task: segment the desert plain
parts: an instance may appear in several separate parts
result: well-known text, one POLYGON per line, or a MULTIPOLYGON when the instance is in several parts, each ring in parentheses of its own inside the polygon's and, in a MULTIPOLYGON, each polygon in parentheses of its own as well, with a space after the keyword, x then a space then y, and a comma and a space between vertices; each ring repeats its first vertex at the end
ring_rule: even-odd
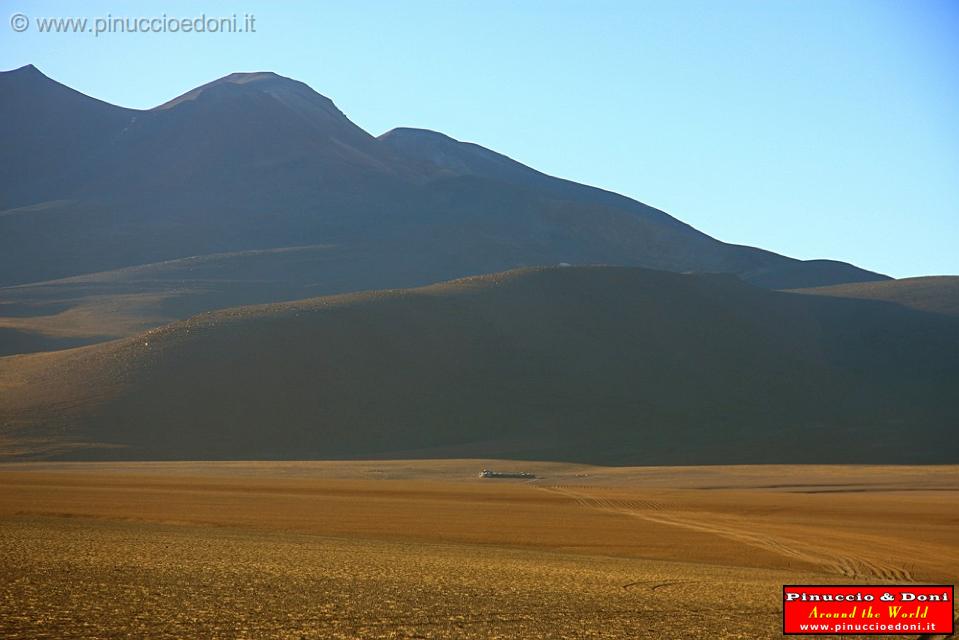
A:
POLYGON ((959 575, 959 466, 808 466, 602 467, 557 463, 480 460, 422 460, 412 461, 260 462, 13 463, 0 464, 0 638, 781 638, 782 584, 956 583, 959 575), (477 473, 484 468, 534 472, 535 480, 479 479, 477 473))

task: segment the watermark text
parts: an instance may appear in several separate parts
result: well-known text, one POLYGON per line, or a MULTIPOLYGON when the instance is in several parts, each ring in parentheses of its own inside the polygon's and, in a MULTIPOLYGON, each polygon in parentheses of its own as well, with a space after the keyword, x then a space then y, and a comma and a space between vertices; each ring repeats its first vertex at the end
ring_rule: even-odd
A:
POLYGON ((256 16, 250 13, 221 16, 209 16, 205 14, 187 17, 169 16, 165 14, 157 16, 115 16, 111 14, 92 17, 31 17, 20 11, 11 15, 9 20, 10 28, 17 33, 28 32, 66 34, 87 33, 97 37, 108 34, 160 34, 183 33, 195 34, 214 33, 256 33, 256 16))

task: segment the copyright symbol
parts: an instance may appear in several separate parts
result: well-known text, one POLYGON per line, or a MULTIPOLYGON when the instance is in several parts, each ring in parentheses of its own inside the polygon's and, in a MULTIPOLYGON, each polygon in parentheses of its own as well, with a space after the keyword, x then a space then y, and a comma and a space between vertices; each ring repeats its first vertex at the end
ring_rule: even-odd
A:
POLYGON ((16 32, 25 32, 29 27, 29 17, 21 13, 16 13, 11 16, 10 21, 11 28, 16 32))

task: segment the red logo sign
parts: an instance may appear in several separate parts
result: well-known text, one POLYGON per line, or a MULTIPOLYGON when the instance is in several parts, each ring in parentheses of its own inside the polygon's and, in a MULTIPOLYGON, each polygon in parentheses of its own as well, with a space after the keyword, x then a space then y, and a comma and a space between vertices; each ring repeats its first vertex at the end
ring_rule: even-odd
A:
POLYGON ((884 635, 907 634, 954 634, 954 587, 950 585, 901 585, 887 586, 837 585, 785 585, 783 589, 783 634, 817 634, 884 635))

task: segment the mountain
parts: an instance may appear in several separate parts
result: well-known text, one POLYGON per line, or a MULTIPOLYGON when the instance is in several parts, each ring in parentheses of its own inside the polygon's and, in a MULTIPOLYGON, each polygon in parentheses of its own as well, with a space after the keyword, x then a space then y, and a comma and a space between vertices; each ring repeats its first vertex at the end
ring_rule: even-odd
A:
POLYGON ((893 302, 910 308, 955 316, 959 316, 959 276, 928 276, 884 281, 857 283, 795 290, 796 293, 893 302))
POLYGON ((0 354, 15 353, 25 345, 61 344, 76 327, 52 316, 97 314, 105 332, 72 337, 82 341, 109 337, 223 306, 367 289, 416 286, 459 277, 533 265, 612 264, 684 272, 730 273, 769 288, 818 286, 886 278, 847 264, 829 261, 799 261, 759 249, 722 243, 652 207, 610 192, 547 176, 490 150, 429 131, 400 128, 375 138, 354 124, 328 99, 302 83, 267 72, 231 74, 148 110, 125 109, 85 96, 52 80, 31 66, 0 74, 0 315, 0 354), (218 273, 211 281, 181 267, 199 262, 218 273), (19 332, 4 344, 4 330, 19 332))
POLYGON ((19 205, 40 204, 55 199, 57 195, 69 193, 75 186, 69 174, 87 160, 91 150, 107 145, 136 115, 136 111, 117 107, 89 97, 49 79, 33 66, 29 65, 16 70, 0 73, 0 201, 0 210, 19 205))
POLYGON ((616 464, 799 463, 957 463, 958 455, 959 318, 914 310, 896 304, 763 290, 729 275, 679 274, 619 266, 521 269, 418 288, 348 294, 206 313, 125 339, 65 351, 0 358, 0 451, 9 459, 180 459, 462 456, 557 459, 616 464))

